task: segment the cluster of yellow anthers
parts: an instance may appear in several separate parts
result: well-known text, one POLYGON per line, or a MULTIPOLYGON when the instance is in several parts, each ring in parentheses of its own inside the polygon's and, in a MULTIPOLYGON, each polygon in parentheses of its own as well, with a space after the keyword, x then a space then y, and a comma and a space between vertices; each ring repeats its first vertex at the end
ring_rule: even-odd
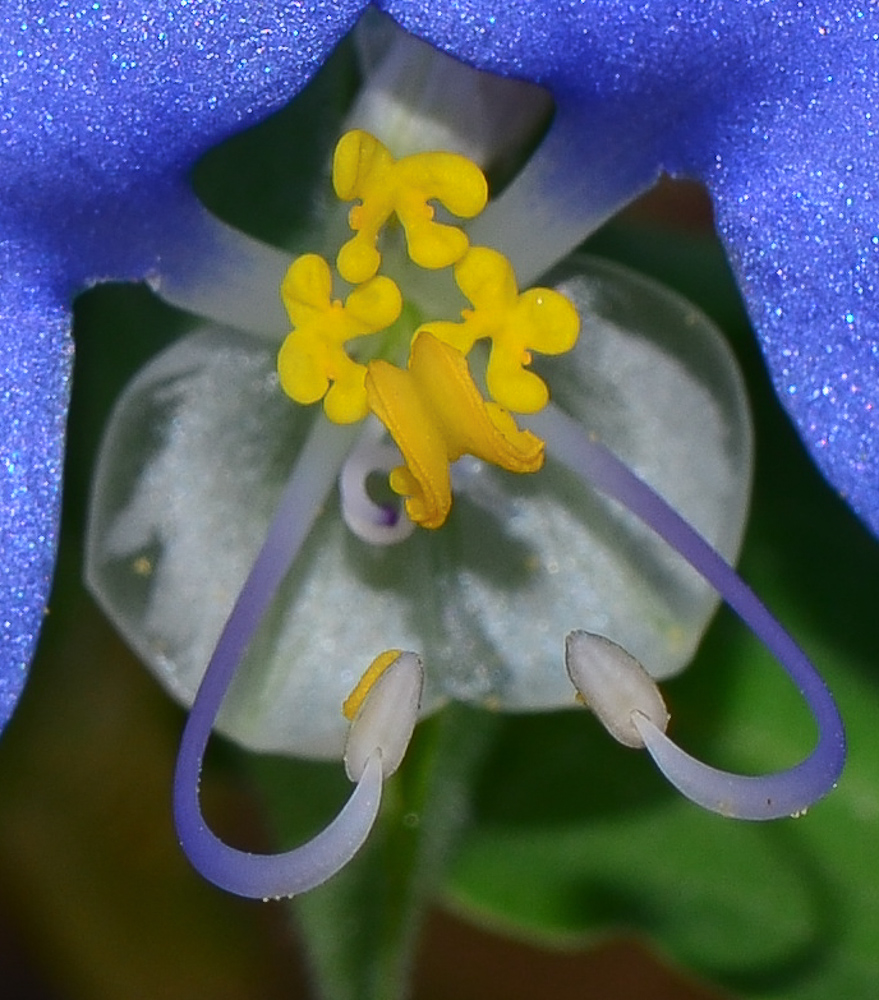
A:
POLYGON ((503 255, 488 247, 471 247, 462 228, 435 222, 433 200, 459 218, 474 218, 487 202, 487 185, 481 169, 461 155, 444 152, 420 153, 395 160, 377 138, 357 129, 344 135, 336 148, 333 166, 334 189, 342 201, 359 200, 348 216, 354 235, 340 250, 335 264, 340 277, 354 286, 344 303, 334 298, 331 268, 322 257, 310 253, 295 260, 280 289, 293 326, 279 353, 278 367, 282 388, 295 401, 306 405, 323 399, 326 416, 338 423, 355 423, 371 411, 381 420, 403 455, 405 465, 392 471, 389 485, 406 500, 406 513, 415 523, 435 529, 445 521, 451 506, 450 463, 467 453, 514 472, 534 472, 542 466, 545 448, 540 438, 518 428, 509 412, 532 413, 544 406, 549 396, 543 380, 526 368, 533 352, 560 354, 574 347, 580 325, 574 306, 560 293, 539 287, 519 295, 512 266, 503 255), (385 360, 355 361, 345 348, 351 340, 389 330, 400 319, 404 301, 394 280, 378 273, 381 263, 380 237, 395 215, 404 232, 409 257, 417 266, 434 270, 453 266, 456 284, 473 308, 462 309, 462 322, 425 322, 414 331, 406 370, 385 360), (485 338, 492 342, 484 378, 492 400, 484 400, 473 379, 466 357, 476 341, 485 338))

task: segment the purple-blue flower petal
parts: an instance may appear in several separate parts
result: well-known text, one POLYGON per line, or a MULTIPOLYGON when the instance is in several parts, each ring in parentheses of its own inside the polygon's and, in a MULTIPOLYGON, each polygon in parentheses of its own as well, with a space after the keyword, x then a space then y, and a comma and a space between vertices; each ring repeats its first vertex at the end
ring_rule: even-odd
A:
POLYGON ((0 435, 2 446, 0 474, 0 538, 3 544, 0 565, 0 726, 8 719, 20 694, 46 607, 55 554, 66 412, 71 361, 68 309, 65 304, 37 282, 52 265, 29 256, 18 246, 9 242, 0 245, 0 316, 4 325, 0 341, 0 369, 4 373, 0 393, 0 435))
POLYGON ((751 127, 731 132, 718 145, 714 171, 705 171, 717 204, 717 221, 760 339, 777 393, 789 411, 813 457, 832 484, 879 534, 879 110, 879 16, 861 19, 851 13, 848 25, 832 24, 813 53, 813 80, 791 99, 761 108, 751 127), (861 35, 858 49, 849 44, 856 31, 861 35))
POLYGON ((268 5, 261 0, 117 0, 64 4, 19 0, 5 4, 0 19, 4 44, 0 54, 2 97, 0 233, 32 238, 39 249, 52 246, 75 281, 149 267, 156 247, 140 242, 136 224, 150 217, 158 227, 175 216, 183 186, 198 156, 229 134, 266 116, 289 100, 313 74, 366 5, 360 0, 286 0, 268 5))
POLYGON ((186 180, 197 157, 225 136, 279 108, 300 89, 355 20, 364 3, 347 0, 266 4, 260 0, 112 0, 70 4, 9 0, 0 14, 0 179, 0 352, 2 359, 0 430, 2 470, 2 569, 0 573, 0 726, 7 719, 22 687, 48 597, 57 534, 63 439, 71 355, 70 304, 74 293, 95 279, 144 277, 171 254, 198 254, 197 233, 186 232, 202 218, 186 180))
POLYGON ((879 448, 876 443, 879 388, 877 277, 879 267, 879 8, 872 4, 706 0, 700 3, 533 0, 464 0, 441 6, 391 0, 384 5, 404 26, 478 66, 543 82, 559 104, 551 163, 543 166, 545 200, 559 203, 555 214, 575 232, 578 218, 586 227, 606 216, 663 170, 702 178, 714 194, 719 228, 759 335, 776 388, 822 471, 870 526, 879 533, 879 448))

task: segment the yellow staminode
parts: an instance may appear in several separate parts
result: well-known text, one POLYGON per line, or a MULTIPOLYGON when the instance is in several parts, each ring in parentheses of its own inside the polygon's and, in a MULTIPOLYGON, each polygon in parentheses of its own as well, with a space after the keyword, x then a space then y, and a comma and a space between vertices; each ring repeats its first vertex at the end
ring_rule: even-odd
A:
POLYGON ((309 254, 297 259, 289 269, 282 285, 281 294, 293 325, 293 330, 284 341, 278 356, 278 370, 282 388, 296 403, 309 404, 323 398, 326 415, 336 423, 353 423, 367 414, 367 403, 364 382, 366 368, 349 357, 343 345, 349 340, 386 329, 396 321, 402 309, 401 295, 395 283, 385 276, 375 277, 354 289, 343 304, 332 298, 332 277, 328 264, 319 255, 309 254))
POLYGON ((463 323, 431 322, 421 327, 467 355, 477 338, 492 338, 492 347, 486 371, 486 384, 491 395, 501 406, 517 412, 532 413, 541 409, 548 401, 548 391, 541 377, 523 368, 531 362, 531 351, 552 355, 566 352, 574 346, 579 332, 579 317, 572 303, 560 293, 544 288, 534 288, 519 294, 512 266, 501 253, 486 247, 472 247, 455 266, 456 283, 474 308, 462 311, 463 323))
MULTIPOLYGON (((343 136, 334 153, 333 182, 339 198, 359 201, 348 217, 355 234, 339 251, 336 270, 355 287, 343 304, 332 298, 333 276, 325 259, 313 254, 299 258, 288 271, 281 293, 294 327, 279 352, 278 368, 283 389, 297 402, 307 404, 323 398, 327 416, 337 424, 358 421, 371 410, 384 425, 402 453, 404 464, 391 472, 389 485, 403 498, 411 521, 435 529, 446 521, 452 502, 450 464, 466 453, 513 472, 536 472, 544 462, 544 443, 532 433, 518 428, 510 412, 536 413, 549 399, 544 381, 527 369, 533 351, 551 355, 569 350, 578 338, 579 320, 573 305, 561 294, 543 287, 519 293, 511 263, 501 254, 487 247, 471 247, 461 229, 435 222, 431 199, 442 203, 450 213, 466 219, 477 215, 486 204, 487 188, 481 169, 461 155, 441 152, 416 154, 396 160, 378 140, 359 129, 343 136), (410 256, 415 263, 433 269, 454 265, 455 281, 473 308, 462 310, 462 322, 425 322, 414 334, 406 370, 382 359, 359 364, 345 350, 349 341, 393 327, 402 313, 401 293, 392 279, 375 275, 382 261, 376 243, 380 230, 395 214, 405 231, 410 256), (492 340, 485 379, 493 402, 483 398, 473 379, 466 356, 479 338, 492 340)), ((397 654, 389 653, 375 662, 344 706, 352 718, 371 685, 397 654)), ((394 343, 385 339, 371 355, 388 354, 394 343)))
POLYGON ((353 283, 364 282, 377 273, 381 258, 375 244, 379 233, 394 213, 404 227, 410 258, 422 267, 434 269, 448 266, 461 258, 468 248, 468 239, 460 228, 434 222, 435 209, 428 202, 435 199, 456 217, 471 218, 482 212, 487 200, 487 184, 481 170, 473 162, 458 154, 443 152, 418 153, 396 160, 379 140, 358 129, 343 136, 336 148, 333 166, 333 181, 336 194, 344 201, 359 199, 361 203, 350 210, 349 223, 356 235, 340 249, 336 265, 342 277, 353 283))
POLYGON ((385 650, 374 659, 342 706, 343 715, 352 722, 370 690, 380 677, 402 654, 400 649, 385 650))
POLYGON ((461 352, 424 331, 414 338, 407 371, 383 361, 369 362, 366 381, 369 408, 382 421, 402 453, 406 466, 394 469, 389 480, 393 490, 406 498, 405 508, 411 520, 425 527, 436 528, 443 524, 451 507, 450 463, 467 453, 514 472, 535 472, 544 464, 544 443, 534 435, 518 428, 510 415, 495 404, 484 400, 473 381, 467 362, 461 352))

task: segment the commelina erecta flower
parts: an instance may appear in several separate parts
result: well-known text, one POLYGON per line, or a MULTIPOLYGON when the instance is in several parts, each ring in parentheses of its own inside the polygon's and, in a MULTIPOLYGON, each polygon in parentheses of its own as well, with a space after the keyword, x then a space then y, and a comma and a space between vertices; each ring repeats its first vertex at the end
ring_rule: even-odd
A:
MULTIPOLYGON (((399 0, 377 5, 408 30, 474 66, 544 85, 555 100, 555 116, 545 140, 513 183, 467 228, 471 244, 490 244, 487 235, 504 228, 506 255, 524 289, 619 207, 652 184, 661 171, 703 179, 714 196, 718 223, 778 389, 811 451, 830 480, 874 530, 879 524, 874 400, 876 385, 874 273, 879 247, 875 126, 879 16, 871 8, 832 3, 817 11, 794 4, 710 3, 687 9, 671 3, 468 2, 425 4, 399 0)), ((258 2, 37 4, 21 1, 2 12, 3 186, 0 212, 3 379, 2 580, 2 708, 7 718, 20 691, 45 609, 56 540, 64 420, 70 367, 70 303, 75 292, 105 278, 148 279, 166 298, 253 330, 276 323, 279 307, 268 290, 281 284, 288 258, 229 231, 200 208, 186 181, 196 159, 219 140, 279 107, 299 91, 368 5, 361 3, 282 3, 269 8, 258 2), (238 287, 266 286, 267 315, 234 316, 238 287)))
POLYGON ((490 203, 486 177, 464 147, 489 166, 542 116, 543 101, 530 85, 496 82, 375 19, 359 26, 358 41, 372 57, 332 158, 332 189, 280 284, 288 319, 285 334, 256 336, 214 323, 175 344, 144 369, 124 394, 108 427, 96 478, 88 543, 87 580, 115 623, 170 691, 191 707, 175 774, 175 815, 182 846, 201 873, 230 891, 260 898, 302 893, 337 872, 361 845, 376 816, 383 782, 399 765, 416 721, 451 699, 512 710, 573 706, 577 695, 623 744, 647 748, 669 779, 689 798, 724 815, 763 820, 800 812, 834 786, 844 759, 844 736, 835 704, 812 666, 725 561, 737 548, 746 505, 751 440, 739 380, 728 352, 692 307, 613 268, 571 257, 536 287, 521 289, 505 251, 520 219, 478 227, 490 203), (734 607, 796 681, 822 732, 814 752, 794 769, 756 779, 720 772, 689 757, 664 735, 669 717, 655 681, 685 666, 716 603, 717 592, 734 607), (202 754, 214 725, 250 748, 344 760, 355 791, 337 819, 309 843, 279 855, 255 856, 225 845, 206 827, 197 800, 202 754), (701 535, 645 482, 650 480, 700 527, 701 535), (493 135, 488 123, 505 109, 509 126, 493 135), (374 494, 376 478, 391 487, 383 498, 374 494))

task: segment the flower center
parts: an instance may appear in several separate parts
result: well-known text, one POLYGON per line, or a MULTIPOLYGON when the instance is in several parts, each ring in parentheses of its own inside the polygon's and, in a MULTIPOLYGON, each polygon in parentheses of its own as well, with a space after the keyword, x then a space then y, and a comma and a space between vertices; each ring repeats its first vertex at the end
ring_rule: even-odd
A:
POLYGON ((515 473, 535 472, 543 465, 545 444, 531 432, 520 430, 510 412, 537 413, 550 397, 544 381, 529 369, 533 352, 556 355, 572 349, 579 333, 579 319, 573 304, 560 293, 542 287, 519 293, 511 264, 499 251, 471 245, 462 227, 435 220, 434 200, 455 218, 477 217, 487 203, 488 189, 481 168, 462 155, 446 152, 419 153, 395 159, 377 138, 355 129, 342 137, 333 156, 333 186, 340 200, 357 202, 348 215, 354 236, 341 247, 336 260, 337 276, 354 286, 343 302, 333 297, 333 272, 324 258, 310 253, 294 261, 280 290, 294 328, 280 348, 278 367, 282 389, 298 404, 311 404, 323 398, 326 417, 337 423, 354 423, 372 411, 400 449, 404 464, 390 472, 390 487, 404 498, 409 519, 424 527, 437 528, 445 522, 451 506, 450 464, 467 453, 515 473), (452 267, 455 284, 470 304, 457 323, 436 319, 406 330, 411 345, 405 369, 382 357, 394 353, 397 326, 416 310, 406 310, 399 286, 391 277, 380 273, 386 230, 396 221, 404 232, 408 259, 421 268, 437 272, 452 267), (479 339, 492 343, 483 375, 490 399, 485 398, 475 382, 467 357, 479 339), (365 362, 351 356, 347 345, 375 335, 365 362))

